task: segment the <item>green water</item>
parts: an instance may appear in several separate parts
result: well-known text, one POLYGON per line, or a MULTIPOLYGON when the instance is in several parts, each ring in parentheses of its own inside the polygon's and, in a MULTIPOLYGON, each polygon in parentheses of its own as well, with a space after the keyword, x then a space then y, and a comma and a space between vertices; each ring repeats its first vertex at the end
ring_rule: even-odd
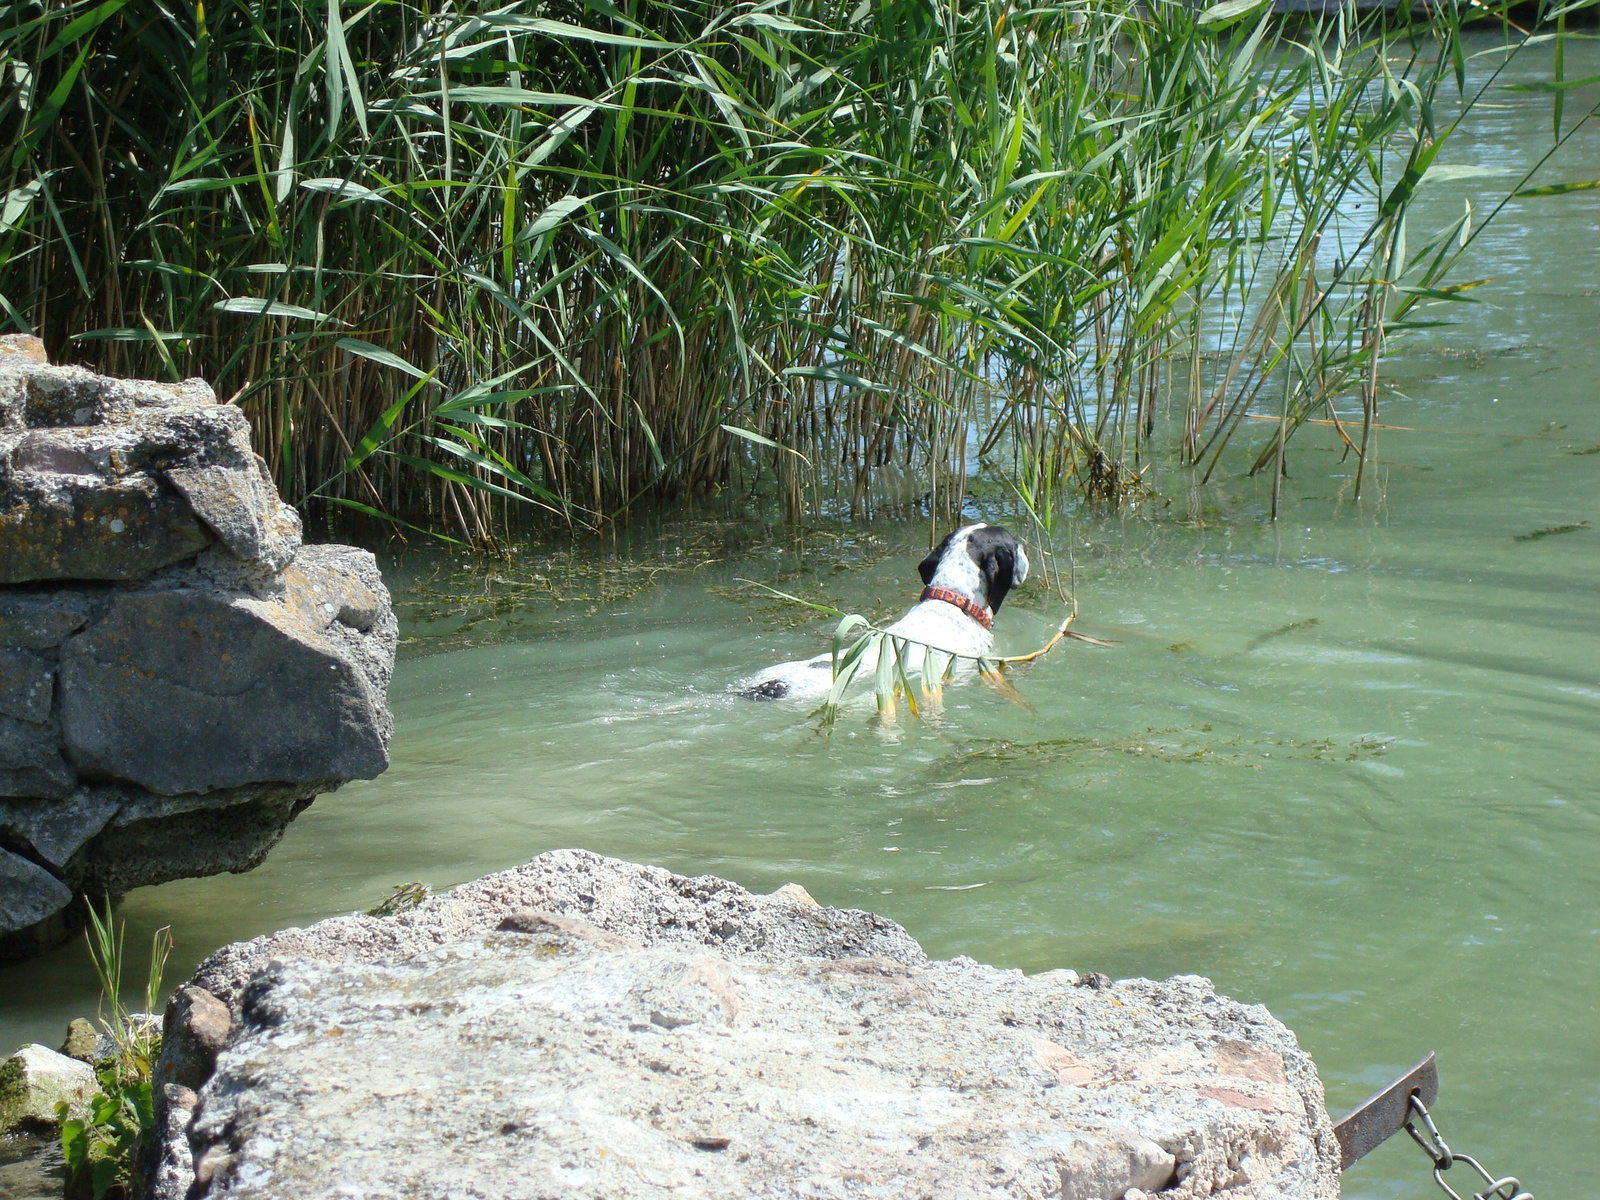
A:
MULTIPOLYGON (((1380 433, 1378 470, 1359 498, 1325 428, 1299 435, 1282 520, 1269 525, 1259 482, 1233 478, 1192 493, 1168 477, 1157 500, 1118 518, 1080 516, 1057 540, 1075 559, 1081 628, 1117 646, 1066 645, 1016 678, 1027 709, 978 685, 951 690, 942 718, 884 728, 858 710, 824 740, 801 709, 729 699, 726 682, 762 664, 816 652, 824 634, 734 582, 754 578, 876 614, 898 610, 914 593, 927 525, 815 530, 802 539, 717 519, 649 531, 595 554, 449 572, 418 558, 395 564, 408 640, 391 696, 398 721, 390 773, 318 801, 256 872, 138 890, 123 905, 132 940, 170 923, 178 946, 175 974, 222 942, 369 906, 404 880, 450 885, 563 845, 729 877, 759 891, 798 880, 824 903, 871 908, 904 923, 929 951, 1035 970, 1064 965, 1125 975, 1209 974, 1223 992, 1269 1005, 1317 1059, 1335 1113, 1434 1049, 1443 1079, 1438 1117, 1452 1143, 1548 1199, 1581 1193, 1600 1137, 1600 799, 1594 764, 1600 725, 1600 191, 1514 204, 1476 247, 1467 277, 1493 276, 1458 321, 1388 359, 1383 422, 1417 429, 1380 433)), ((1426 212, 1441 222, 1548 143, 1549 99, 1505 92, 1444 155, 1456 178, 1431 186, 1426 212)), ((81 947, 0 971, 0 1042, 59 1041, 65 1021, 95 1004, 81 947)), ((1394 1140, 1345 1176, 1347 1197, 1435 1195, 1416 1149, 1394 1140)), ((1032 587, 1009 600, 998 624, 1005 650, 1033 649, 1057 617, 1051 595, 1032 587)), ((1595 178, 1600 137, 1592 124, 1547 178, 1595 178)), ((1568 50, 1569 76, 1600 72, 1600 53, 1568 50)), ((1592 88, 1568 93, 1569 113, 1595 103, 1592 88)))

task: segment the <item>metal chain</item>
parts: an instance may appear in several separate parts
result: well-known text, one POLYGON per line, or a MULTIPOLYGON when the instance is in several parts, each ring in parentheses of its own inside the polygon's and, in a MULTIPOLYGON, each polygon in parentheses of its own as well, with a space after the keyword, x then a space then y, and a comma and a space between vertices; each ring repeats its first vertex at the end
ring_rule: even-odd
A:
POLYGON ((1472 1193, 1472 1200, 1534 1200, 1532 1194, 1524 1191, 1516 1177, 1497 1178, 1470 1156, 1452 1151, 1441 1135, 1420 1096, 1414 1093, 1409 1097, 1409 1108, 1414 1117, 1406 1121, 1404 1128, 1413 1140, 1430 1158, 1434 1164, 1433 1177, 1438 1186, 1453 1200, 1463 1199, 1445 1180, 1442 1174, 1457 1163, 1467 1163, 1481 1178, 1486 1186, 1484 1190, 1472 1193), (1419 1132, 1416 1126, 1417 1117, 1422 1123, 1426 1132, 1419 1132))

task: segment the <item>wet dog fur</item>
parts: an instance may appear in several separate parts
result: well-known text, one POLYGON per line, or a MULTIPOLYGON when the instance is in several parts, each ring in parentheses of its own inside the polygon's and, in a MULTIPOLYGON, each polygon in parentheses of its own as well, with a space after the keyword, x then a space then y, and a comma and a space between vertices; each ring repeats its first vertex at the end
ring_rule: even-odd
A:
MULTIPOLYGON (((924 586, 951 590, 996 614, 1009 591, 1025 582, 1030 566, 1024 547, 1017 539, 1001 526, 977 523, 952 531, 923 559, 918 568, 924 586)), ((908 648, 908 669, 920 670, 925 650, 918 642, 973 659, 990 655, 993 647, 993 633, 955 605, 941 599, 923 599, 887 629, 892 634, 916 640, 908 648)), ((831 653, 777 665, 733 685, 740 696, 755 700, 821 697, 832 687, 831 653)), ((864 662, 857 678, 870 676, 877 662, 864 662)))

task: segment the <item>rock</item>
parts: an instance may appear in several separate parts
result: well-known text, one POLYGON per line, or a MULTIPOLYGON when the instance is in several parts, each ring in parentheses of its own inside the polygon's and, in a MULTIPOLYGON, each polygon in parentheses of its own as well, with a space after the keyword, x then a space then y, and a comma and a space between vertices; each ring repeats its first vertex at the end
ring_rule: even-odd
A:
POLYGON ((791 882, 780 887, 771 894, 775 897, 783 898, 802 905, 817 907, 818 903, 801 884, 791 882))
POLYGON ((68 868, 80 850, 103 830, 120 808, 124 797, 123 790, 114 788, 80 787, 59 802, 32 800, 0 801, 0 838, 28 845, 35 858, 65 879, 77 875, 68 868))
POLYGON ((302 532, 298 513, 280 502, 263 462, 254 456, 246 466, 170 468, 164 475, 183 495, 191 507, 238 559, 264 562, 274 570, 281 570, 293 560, 302 532))
POLYGON ((0 363, 19 363, 44 364, 49 361, 42 340, 34 336, 21 334, 0 335, 0 363))
POLYGON ((142 1177, 147 1181, 148 1200, 186 1200, 190 1186, 195 1182, 194 1164, 186 1133, 194 1114, 198 1096, 190 1089, 177 1084, 167 1084, 160 1090, 162 1123, 158 1128, 156 1137, 150 1139, 141 1149, 144 1162, 142 1177))
POLYGON ((97 1060, 97 1047, 102 1036, 86 1018, 76 1018, 69 1022, 66 1038, 59 1052, 63 1055, 92 1065, 97 1060))
POLYGON ((260 561, 275 572, 288 565, 301 541, 299 516, 279 500, 263 463, 251 450, 248 420, 236 406, 220 405, 201 381, 172 385, 105 379, 77 368, 36 367, 22 375, 14 365, 0 359, 0 409, 8 409, 11 419, 0 419, 0 584, 55 579, 128 580, 192 557, 215 537, 240 561, 260 561))
POLYGON ((0 1134, 18 1130, 47 1130, 57 1126, 56 1106, 66 1102, 73 1111, 86 1111, 89 1101, 98 1089, 98 1082, 91 1066, 36 1044, 22 1047, 0 1065, 0 1134))
POLYGON ((76 781, 75 774, 61 753, 59 729, 53 718, 42 724, 0 714, 0 797, 27 796, 57 798, 69 795, 76 781))
POLYGON ((345 546, 303 547, 298 515, 279 500, 264 464, 252 451, 247 418, 198 379, 176 384, 114 379, 46 363, 36 339, 0 339, 0 844, 17 860, 0 872, 0 959, 35 952, 66 933, 82 907, 61 905, 61 889, 98 901, 136 887, 193 875, 249 869, 261 861, 293 818, 318 794, 385 770, 392 721, 385 702, 397 634, 389 598, 372 555, 345 546), (13 924, 34 911, 49 913, 32 929, 13 924))
POLYGON ((343 782, 335 778, 300 783, 255 785, 197 796, 177 796, 165 805, 160 798, 147 796, 126 802, 104 832, 66 870, 80 890, 92 895, 121 895, 135 887, 150 886, 176 879, 247 871, 260 864, 291 822, 321 793, 333 791, 343 782))
POLYGON ((52 650, 87 622, 95 607, 95 601, 85 594, 74 592, 37 593, 0 591, 0 645, 36 650, 52 650))
POLYGON ((386 769, 389 720, 382 693, 339 632, 338 607, 320 597, 369 590, 358 579, 340 574, 337 563, 313 556, 311 563, 290 568, 304 581, 270 602, 223 590, 148 588, 117 594, 99 619, 63 644, 59 682, 63 736, 71 760, 80 773, 127 780, 159 795, 202 792, 266 780, 297 783, 330 778, 373 778, 386 769))
POLYGON ((1035 978, 1060 983, 1067 986, 1077 985, 1080 981, 1079 973, 1069 968, 1057 968, 1036 974, 1035 978))
POLYGON ((1125 980, 1100 990, 957 959, 931 963, 903 930, 879 917, 753 894, 715 877, 691 879, 578 851, 558 851, 386 918, 342 918, 223 949, 199 970, 238 1018, 191 1110, 164 1099, 162 1163, 191 1162, 189 1177, 174 1169, 152 1196, 304 1198, 340 1194, 507 1197, 807 1196, 1123 1198, 1140 1195, 1328 1200, 1338 1196, 1338 1150, 1312 1063, 1267 1010, 1217 997, 1205 979, 1125 980), (1064 1084, 1053 1056, 1070 1058, 1087 1078, 1064 1084))
POLYGON ((34 651, 26 649, 0 649, 0 714, 36 724, 48 723, 51 714, 55 674, 53 662, 34 651))
POLYGON ((582 850, 561 850, 544 853, 523 866, 474 880, 389 917, 349 916, 222 947, 201 963, 192 981, 238 1010, 244 984, 271 959, 306 958, 332 962, 397 961, 494 928, 523 909, 570 916, 646 946, 668 940, 781 958, 866 956, 914 966, 927 961, 919 945, 900 926, 874 913, 796 905, 785 898, 753 895, 738 885, 712 876, 685 878, 660 868, 623 862, 582 850))
POLYGON ((120 478, 99 471, 88 457, 72 445, 66 431, 51 430, 10 437, 0 433, 0 585, 59 579, 135 580, 159 568, 190 558, 212 541, 181 494, 152 476, 141 474, 120 478))
POLYGON ((199 1088, 212 1074, 217 1055, 226 1044, 232 1027, 232 1015, 227 1005, 200 987, 190 984, 180 987, 169 1002, 163 1022, 162 1050, 155 1069, 154 1079, 157 1087, 171 1084, 190 1089, 199 1088))
POLYGON ((0 849, 0 930, 17 930, 49 919, 65 908, 73 899, 73 892, 47 871, 10 851, 0 849))

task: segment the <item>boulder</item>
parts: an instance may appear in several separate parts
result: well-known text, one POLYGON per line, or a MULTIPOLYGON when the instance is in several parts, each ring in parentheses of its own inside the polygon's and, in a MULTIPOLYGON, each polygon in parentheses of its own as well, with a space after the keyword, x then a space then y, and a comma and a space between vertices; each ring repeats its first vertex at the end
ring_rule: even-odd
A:
POLYGON ((77 778, 62 753, 58 723, 53 716, 43 723, 21 720, 11 716, 0 715, 0 797, 37 797, 60 798, 69 795, 77 778))
POLYGON ((389 728, 382 686, 354 661, 338 631, 342 597, 355 592, 370 597, 370 588, 310 554, 290 568, 296 582, 272 600, 259 600, 236 590, 154 587, 125 591, 112 598, 97 621, 67 641, 61 651, 60 685, 63 741, 79 774, 127 780, 157 794, 200 793, 265 780, 300 782, 332 778, 372 778, 386 769, 389 728))
MULTIPOLYGON (((794 893, 759 896, 713 876, 691 879, 578 851, 557 851, 385 918, 346 917, 222 949, 196 975, 233 1017, 209 1078, 157 1078, 165 1143, 151 1148, 150 1199, 351 1195, 433 1197, 881 1196, 970 1196, 1118 1200, 1141 1195, 1334 1200, 1340 1156, 1313 1064, 1267 1010, 1224 999, 1199 977, 1075 987, 1064 969, 1032 977, 961 958, 931 962, 903 929, 869 913, 824 908, 794 893)), ((169 1008, 167 1038, 195 1041, 192 995, 169 1008)))
POLYGON ((95 600, 90 594, 70 591, 11 591, 0 589, 0 645, 35 650, 53 650, 88 621, 97 606, 95 600))
POLYGON ((98 1080, 88 1064, 36 1044, 22 1047, 0 1065, 0 1134, 51 1129, 58 1125, 57 1106, 62 1103, 69 1104, 69 1111, 86 1112, 90 1100, 98 1089, 98 1080))
POLYGON ((279 500, 264 464, 252 451, 248 420, 198 379, 176 384, 112 379, 47 363, 35 339, 0 337, 0 848, 14 859, 0 874, 0 958, 34 952, 71 926, 61 889, 95 899, 185 876, 249 869, 261 861, 287 825, 317 794, 385 770, 392 723, 385 701, 397 633, 387 593, 372 555, 346 546, 302 546, 299 516, 279 500), (47 923, 28 931, 15 923, 37 911, 47 923))
POLYGON ((11 931, 23 930, 51 919, 66 909, 73 899, 73 892, 60 879, 40 866, 6 850, 0 848, 0 929, 11 931))

